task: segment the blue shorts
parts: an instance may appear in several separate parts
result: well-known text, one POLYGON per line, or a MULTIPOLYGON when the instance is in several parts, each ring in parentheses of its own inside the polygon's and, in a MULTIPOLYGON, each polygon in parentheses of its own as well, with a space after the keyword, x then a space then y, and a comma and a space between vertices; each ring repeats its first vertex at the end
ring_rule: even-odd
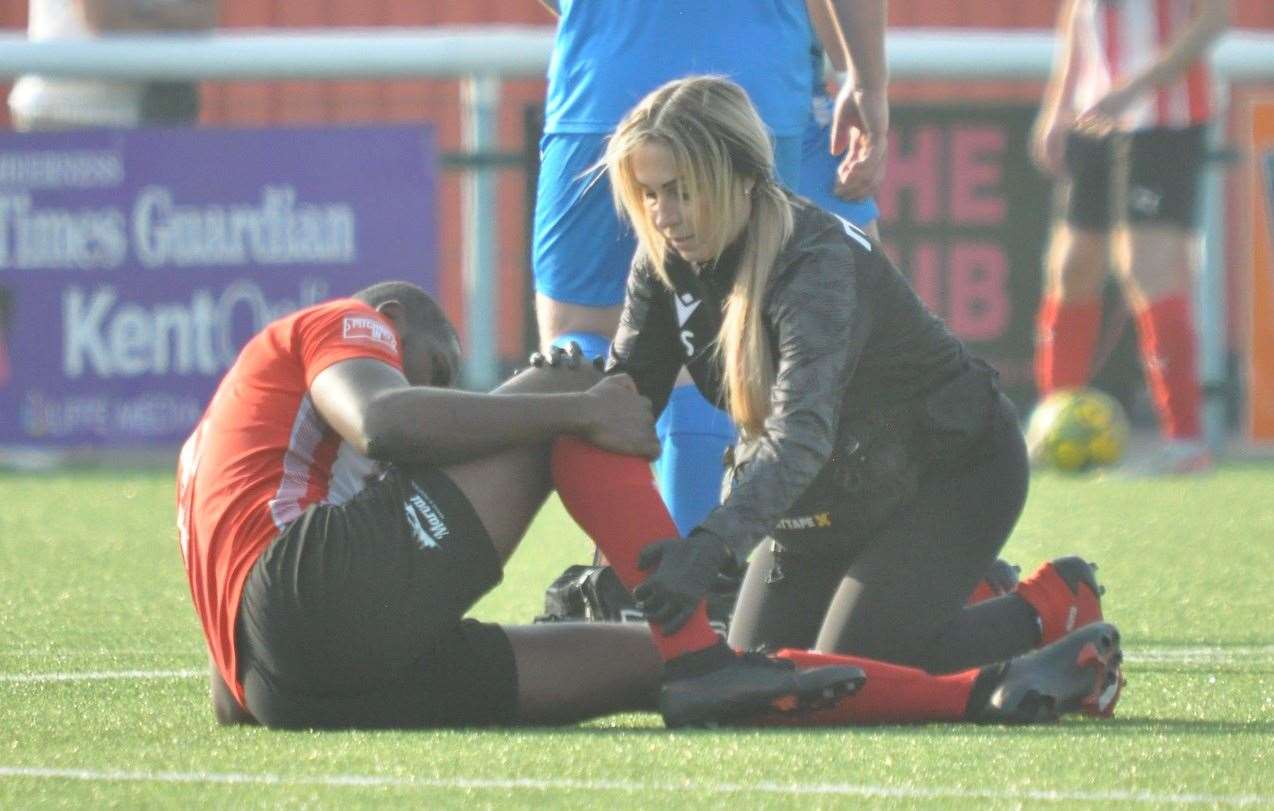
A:
POLYGON ((825 122, 816 114, 809 119, 802 141, 800 179, 796 191, 820 207, 849 221, 862 229, 879 217, 879 209, 873 197, 849 202, 838 197, 833 192, 837 169, 842 157, 829 154, 830 132, 830 121, 825 122))
MULTIPOLYGON (((603 155, 607 134, 549 133, 540 141, 540 168, 535 205, 532 260, 536 292, 558 302, 595 307, 610 307, 622 304, 627 276, 636 245, 634 234, 614 209, 610 185, 604 171, 589 173, 603 155)), ((776 166, 782 179, 799 175, 800 139, 794 136, 775 138, 776 166)))

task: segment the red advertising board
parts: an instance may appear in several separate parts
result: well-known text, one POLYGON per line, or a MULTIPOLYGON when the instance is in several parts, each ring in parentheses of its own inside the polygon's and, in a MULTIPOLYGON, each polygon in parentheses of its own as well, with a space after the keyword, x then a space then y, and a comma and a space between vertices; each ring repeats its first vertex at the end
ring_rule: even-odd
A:
POLYGON ((1030 166, 1026 137, 1036 109, 1028 106, 989 107, 897 105, 892 115, 889 165, 879 199, 882 215, 882 233, 888 249, 930 309, 944 319, 953 332, 999 369, 1005 389, 1020 406, 1034 400, 1032 368, 1034 315, 1041 287, 1041 258, 1050 212, 1050 183, 1030 166))

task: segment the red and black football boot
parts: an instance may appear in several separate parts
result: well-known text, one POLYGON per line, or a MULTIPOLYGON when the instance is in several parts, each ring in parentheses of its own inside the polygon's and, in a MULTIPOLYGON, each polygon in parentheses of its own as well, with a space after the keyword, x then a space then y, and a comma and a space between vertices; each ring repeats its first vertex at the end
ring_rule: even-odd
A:
POLYGON ((1078 557, 1072 556, 1055 559, 1045 564, 1018 584, 1015 593, 1027 602, 1036 612, 1040 631, 1039 645, 1046 645, 1077 629, 1102 620, 1101 597, 1106 590, 1098 584, 1095 573, 1097 566, 1078 557))
POLYGON ((970 707, 969 718, 982 723, 1021 724, 1057 720, 1061 715, 1076 714, 1100 717, 1111 717, 1125 682, 1121 671, 1122 657, 1119 631, 1108 623, 1095 623, 1084 627, 1043 648, 1012 659, 1005 664, 983 707, 970 707))
POLYGON ((660 710, 668 727, 705 726, 725 724, 765 712, 798 713, 824 708, 857 691, 865 681, 863 669, 850 666, 826 666, 798 671, 793 662, 758 653, 738 653, 721 643, 708 649, 683 655, 667 662, 659 699, 660 710))

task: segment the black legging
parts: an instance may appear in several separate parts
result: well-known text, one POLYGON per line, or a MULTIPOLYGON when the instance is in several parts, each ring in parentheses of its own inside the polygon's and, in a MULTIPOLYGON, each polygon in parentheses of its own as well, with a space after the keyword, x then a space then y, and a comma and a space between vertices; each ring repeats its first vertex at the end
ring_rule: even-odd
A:
POLYGON ((897 512, 863 550, 849 560, 775 549, 768 540, 756 551, 745 578, 731 625, 729 640, 734 647, 796 647, 851 654, 918 667, 934 673, 945 673, 1004 660, 1032 649, 1038 639, 1035 612, 1018 596, 1008 595, 965 608, 965 602, 1008 539, 1024 504, 1030 470, 1014 407, 1002 396, 995 426, 986 440, 990 447, 964 467, 943 467, 923 476, 917 498, 897 512))

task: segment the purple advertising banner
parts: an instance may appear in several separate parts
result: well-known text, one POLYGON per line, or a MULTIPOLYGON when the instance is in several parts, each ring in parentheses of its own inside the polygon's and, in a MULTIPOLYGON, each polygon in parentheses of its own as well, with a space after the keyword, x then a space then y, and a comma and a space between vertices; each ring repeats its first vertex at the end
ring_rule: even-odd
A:
POLYGON ((287 312, 386 279, 408 279, 436 292, 436 149, 431 129, 416 126, 271 129, 112 130, 0 136, 0 445, 129 447, 178 444, 196 423, 215 386, 243 343, 270 320, 287 312))

